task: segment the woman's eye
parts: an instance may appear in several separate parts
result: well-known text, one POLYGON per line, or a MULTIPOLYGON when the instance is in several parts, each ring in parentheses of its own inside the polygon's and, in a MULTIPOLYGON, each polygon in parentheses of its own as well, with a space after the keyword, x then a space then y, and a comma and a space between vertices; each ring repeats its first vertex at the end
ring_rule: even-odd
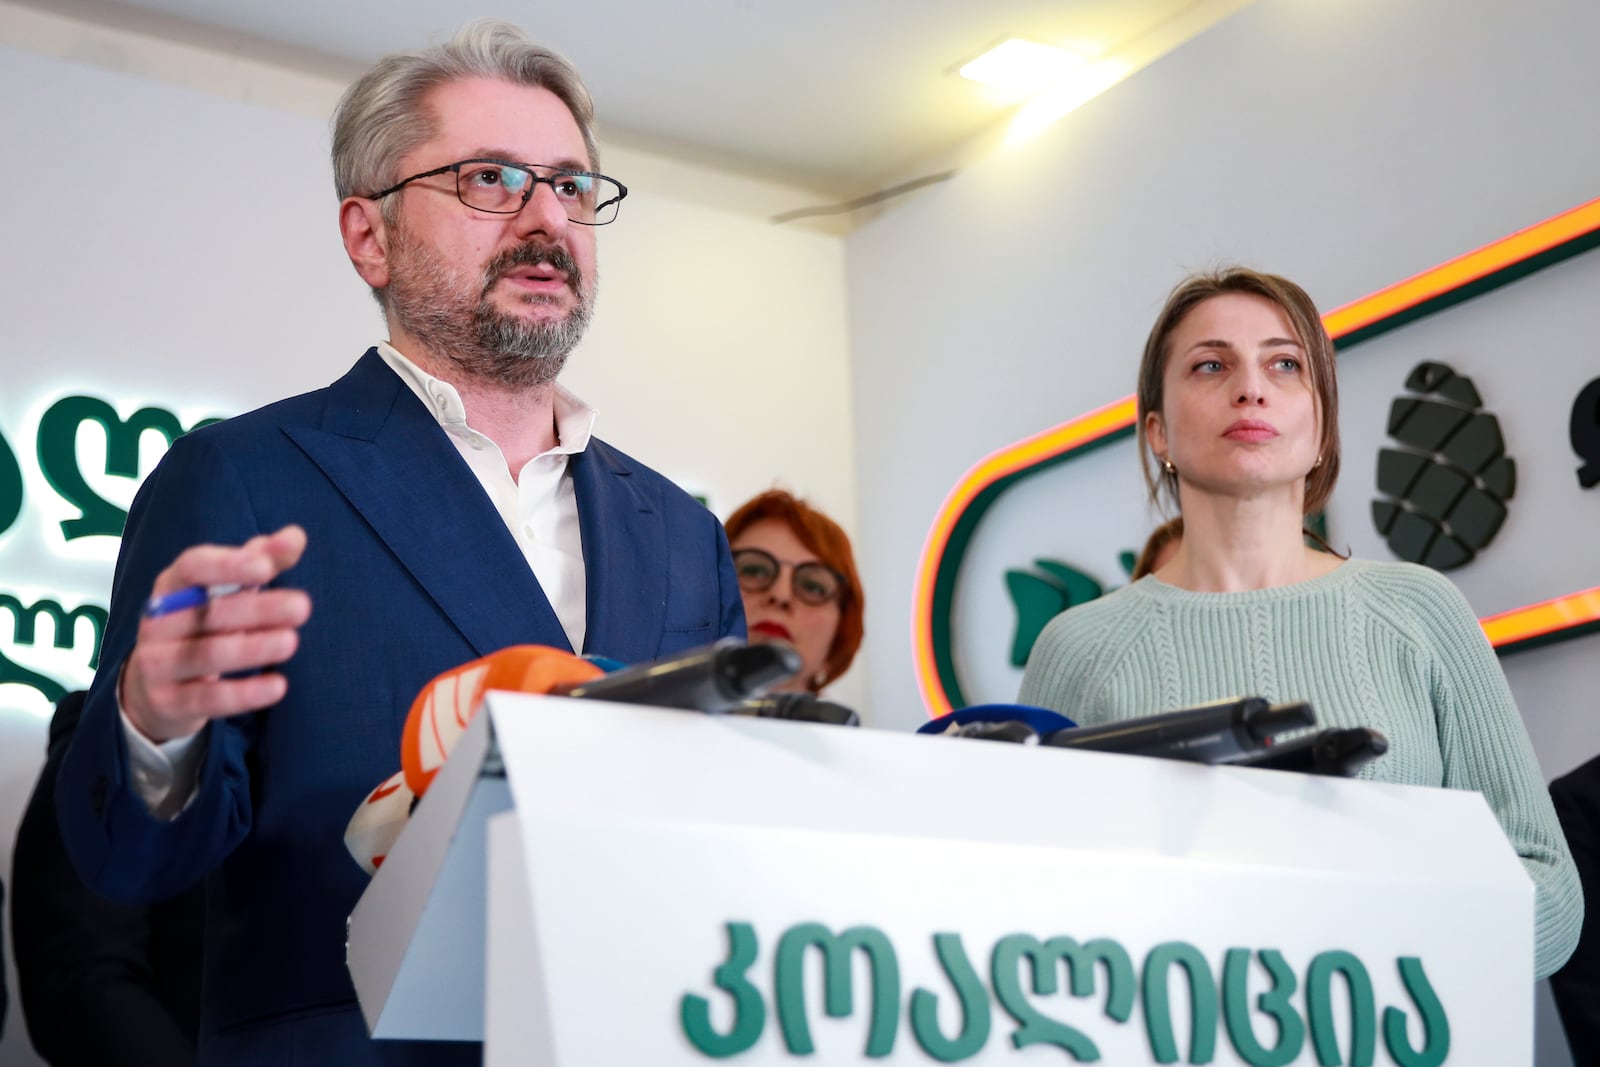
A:
POLYGON ((1274 365, 1279 369, 1291 372, 1298 372, 1301 368, 1301 363, 1299 359, 1294 357, 1285 356, 1274 359, 1274 365))
POLYGON ((1220 360, 1204 360, 1195 364, 1193 369, 1197 372, 1204 373, 1215 373, 1219 372, 1224 368, 1220 360))

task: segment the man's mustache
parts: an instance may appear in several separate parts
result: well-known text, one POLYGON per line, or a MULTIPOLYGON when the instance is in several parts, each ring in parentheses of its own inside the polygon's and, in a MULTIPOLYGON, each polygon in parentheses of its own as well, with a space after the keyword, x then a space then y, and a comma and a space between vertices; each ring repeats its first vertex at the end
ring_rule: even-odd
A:
POLYGON ((511 271, 520 268, 542 266, 548 266, 564 274, 568 285, 576 292, 582 293, 582 275, 580 269, 570 253, 560 246, 545 246, 532 243, 528 243, 501 251, 485 265, 482 295, 486 295, 497 281, 511 271))

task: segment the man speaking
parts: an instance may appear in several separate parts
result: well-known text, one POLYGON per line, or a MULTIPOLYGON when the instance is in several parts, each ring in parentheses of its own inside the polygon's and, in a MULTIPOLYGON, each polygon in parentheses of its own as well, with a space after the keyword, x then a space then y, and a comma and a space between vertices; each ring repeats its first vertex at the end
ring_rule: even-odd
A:
POLYGON ((370 1041, 344 964, 345 920, 368 881, 341 842, 347 819, 370 788, 396 770, 402 721, 417 690, 441 671, 515 643, 545 644, 640 662, 745 631, 726 539, 712 514, 656 473, 590 436, 594 413, 555 380, 590 319, 596 290, 596 229, 616 219, 626 187, 599 172, 589 96, 573 67, 504 22, 478 21, 438 48, 384 58, 347 91, 334 117, 333 160, 343 244, 384 311, 388 336, 333 384, 180 438, 135 498, 121 549, 100 668, 57 784, 63 838, 84 879, 105 896, 131 903, 159 899, 208 875, 207 958, 198 1062, 234 1066, 476 1063, 478 1046, 370 1041))

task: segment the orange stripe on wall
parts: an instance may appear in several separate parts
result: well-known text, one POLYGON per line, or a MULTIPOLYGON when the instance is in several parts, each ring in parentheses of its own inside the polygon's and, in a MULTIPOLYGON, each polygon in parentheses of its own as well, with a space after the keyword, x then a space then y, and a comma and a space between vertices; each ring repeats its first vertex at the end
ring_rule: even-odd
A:
POLYGON ((1135 397, 1129 396, 991 453, 971 468, 951 491, 937 513, 921 554, 913 600, 913 653, 916 679, 923 699, 933 718, 952 710, 939 678, 932 636, 932 602, 937 571, 956 523, 979 494, 1001 479, 1134 424, 1136 406, 1135 397))
POLYGON ((1498 648, 1583 624, 1600 622, 1600 586, 1483 618, 1481 623, 1492 645, 1498 648))
POLYGON ((1477 249, 1324 315, 1324 323, 1332 339, 1337 339, 1559 246, 1600 226, 1600 197, 1552 218, 1477 249))

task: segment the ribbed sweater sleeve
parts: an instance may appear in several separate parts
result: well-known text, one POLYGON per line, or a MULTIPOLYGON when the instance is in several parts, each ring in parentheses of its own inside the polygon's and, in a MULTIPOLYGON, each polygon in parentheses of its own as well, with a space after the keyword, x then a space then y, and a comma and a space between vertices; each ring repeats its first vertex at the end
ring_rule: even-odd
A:
POLYGON ((1149 578, 1059 616, 1044 629, 1030 657, 1018 700, 1052 709, 1085 726, 1242 695, 1312 702, 1320 728, 1370 726, 1385 733, 1390 752, 1364 769, 1362 776, 1407 784, 1476 790, 1485 797, 1536 886, 1536 972, 1541 978, 1556 970, 1573 950, 1583 918, 1581 889, 1526 730, 1494 653, 1460 591, 1441 574, 1415 565, 1351 560, 1322 577, 1288 587, 1227 594, 1190 593, 1149 578))
POLYGON ((1478 790, 1494 812, 1536 886, 1536 977, 1545 978, 1560 968, 1576 946, 1583 920, 1583 896, 1576 870, 1524 724, 1492 647, 1460 591, 1444 577, 1425 568, 1409 567, 1402 573, 1416 581, 1412 591, 1422 619, 1428 621, 1437 657, 1434 694, 1444 768, 1443 787, 1478 790))

